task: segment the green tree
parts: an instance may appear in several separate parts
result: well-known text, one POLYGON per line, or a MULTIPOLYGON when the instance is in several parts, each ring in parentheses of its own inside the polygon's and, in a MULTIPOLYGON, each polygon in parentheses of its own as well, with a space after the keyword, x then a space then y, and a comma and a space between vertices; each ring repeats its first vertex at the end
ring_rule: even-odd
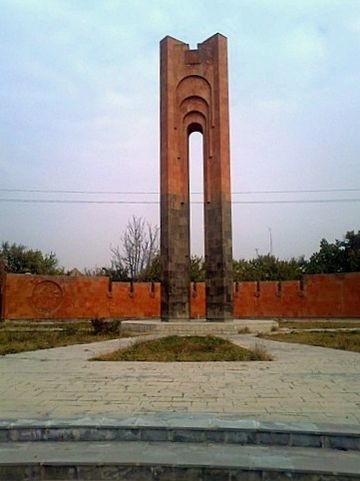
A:
POLYGON ((205 279, 205 266, 203 258, 201 256, 193 255, 190 260, 190 280, 193 282, 203 282, 205 279))
POLYGON ((310 274, 325 273, 336 273, 360 271, 360 232, 348 231, 345 235, 343 241, 337 240, 333 243, 329 243, 326 239, 322 239, 320 243, 320 249, 311 256, 305 267, 305 272, 310 274))
MULTIPOLYGON (((161 278, 161 266, 160 253, 154 257, 152 262, 144 269, 140 273, 137 280, 144 282, 160 282, 161 278)), ((195 282, 200 282, 204 281, 205 277, 205 268, 203 258, 199 256, 193 255, 190 260, 190 281, 195 282)))
POLYGON ((346 254, 346 266, 349 272, 360 272, 360 230, 356 233, 353 231, 348 231, 345 236, 344 242, 344 247, 346 254))
POLYGON ((269 255, 261 255, 251 260, 240 259, 233 262, 234 281, 250 281, 273 280, 281 281, 282 280, 289 280, 300 279, 302 276, 305 262, 303 256, 297 259, 293 258, 289 260, 280 260, 273 255, 267 254, 269 255))
POLYGON ((102 274, 111 278, 111 280, 116 281, 127 281, 131 280, 129 276, 128 270, 126 269, 122 263, 117 263, 113 261, 112 262, 110 267, 103 267, 102 270, 102 274))
POLYGON ((5 271, 11 273, 27 273, 43 275, 54 275, 63 273, 63 269, 59 267, 59 263, 55 253, 51 252, 50 254, 44 254, 39 250, 35 250, 29 249, 25 246, 20 244, 6 242, 2 242, 0 250, 0 258, 5 271))
POLYGON ((253 281, 257 280, 256 277, 256 273, 252 265, 249 260, 241 259, 237 260, 233 260, 233 277, 234 281, 240 282, 241 281, 253 281))

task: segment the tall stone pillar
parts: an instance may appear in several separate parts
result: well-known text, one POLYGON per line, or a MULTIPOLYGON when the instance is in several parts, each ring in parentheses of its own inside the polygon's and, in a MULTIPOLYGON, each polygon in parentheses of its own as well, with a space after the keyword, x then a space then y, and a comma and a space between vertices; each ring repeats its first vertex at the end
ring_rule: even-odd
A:
POLYGON ((161 57, 160 71, 161 109, 161 250, 162 276, 161 315, 163 321, 189 320, 190 315, 189 289, 190 257, 189 201, 189 135, 193 132, 199 132, 203 134, 204 183, 205 262, 206 266, 206 318, 211 321, 223 321, 232 319, 233 284, 232 279, 232 249, 229 138, 228 85, 227 64, 227 39, 220 34, 216 34, 200 44, 196 50, 189 50, 189 45, 167 36, 160 43, 161 57))

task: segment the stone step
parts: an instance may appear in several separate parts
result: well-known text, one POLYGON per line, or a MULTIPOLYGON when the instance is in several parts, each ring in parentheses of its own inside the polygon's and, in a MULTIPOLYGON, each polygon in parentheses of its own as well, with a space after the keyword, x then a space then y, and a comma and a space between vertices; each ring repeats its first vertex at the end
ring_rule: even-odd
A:
POLYGON ((310 423, 280 423, 262 422, 249 419, 241 419, 235 416, 219 416, 208 414, 187 415, 176 413, 158 413, 151 415, 135 415, 130 417, 116 418, 97 417, 73 419, 0 421, 0 442, 37 441, 111 441, 115 442, 140 441, 189 443, 205 443, 271 446, 305 447, 360 451, 360 426, 344 425, 330 425, 310 423))
POLYGON ((204 443, 134 442, 85 442, 64 442, 60 443, 46 442, 0 443, 0 479, 9 481, 28 480, 100 480, 108 479, 146 481, 184 480, 191 481, 261 481, 273 480, 348 481, 360 480, 360 453, 355 451, 337 452, 335 457, 332 449, 322 449, 320 457, 318 449, 286 447, 223 445, 204 443))

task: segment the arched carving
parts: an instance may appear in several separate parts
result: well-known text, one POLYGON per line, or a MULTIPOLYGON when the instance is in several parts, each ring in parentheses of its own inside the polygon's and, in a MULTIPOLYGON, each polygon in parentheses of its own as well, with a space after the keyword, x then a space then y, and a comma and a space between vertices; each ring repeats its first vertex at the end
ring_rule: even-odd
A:
MULTIPOLYGON (((188 75, 181 80, 178 84, 176 88, 176 107, 181 109, 184 102, 191 106, 192 103, 201 102, 207 105, 207 116, 211 115, 210 106, 212 103, 212 99, 211 86, 208 80, 202 76, 196 75, 188 75)), ((212 114, 210 119, 209 117, 209 123, 212 123, 212 114)))
POLYGON ((179 107, 183 111, 188 109, 189 108, 195 108, 196 105, 198 105, 205 110, 208 111, 209 107, 209 103, 203 98, 199 96, 195 95, 190 95, 182 100, 179 107))
POLYGON ((184 131, 186 132, 188 127, 191 123, 197 123, 201 125, 203 129, 204 130, 205 130, 206 122, 206 116, 200 112, 196 111, 190 111, 184 116, 183 121, 182 123, 185 129, 184 131))
POLYGON ((197 96, 199 96, 205 100, 206 100, 209 105, 211 102, 211 86, 208 80, 201 76, 197 75, 189 75, 182 78, 178 83, 176 87, 176 96, 178 100, 186 97, 189 92, 195 92, 197 96))

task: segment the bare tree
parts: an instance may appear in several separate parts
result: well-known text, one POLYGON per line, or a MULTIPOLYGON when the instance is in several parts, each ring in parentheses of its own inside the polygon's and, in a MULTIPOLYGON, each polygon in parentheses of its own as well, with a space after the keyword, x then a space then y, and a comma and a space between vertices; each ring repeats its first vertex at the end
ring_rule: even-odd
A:
POLYGON ((112 255, 112 266, 119 270, 126 271, 128 276, 132 280, 137 280, 142 271, 149 268, 154 259, 158 255, 159 249, 159 230, 158 226, 153 226, 145 221, 142 217, 133 216, 128 222, 127 226, 121 237, 121 245, 111 249, 112 255))

